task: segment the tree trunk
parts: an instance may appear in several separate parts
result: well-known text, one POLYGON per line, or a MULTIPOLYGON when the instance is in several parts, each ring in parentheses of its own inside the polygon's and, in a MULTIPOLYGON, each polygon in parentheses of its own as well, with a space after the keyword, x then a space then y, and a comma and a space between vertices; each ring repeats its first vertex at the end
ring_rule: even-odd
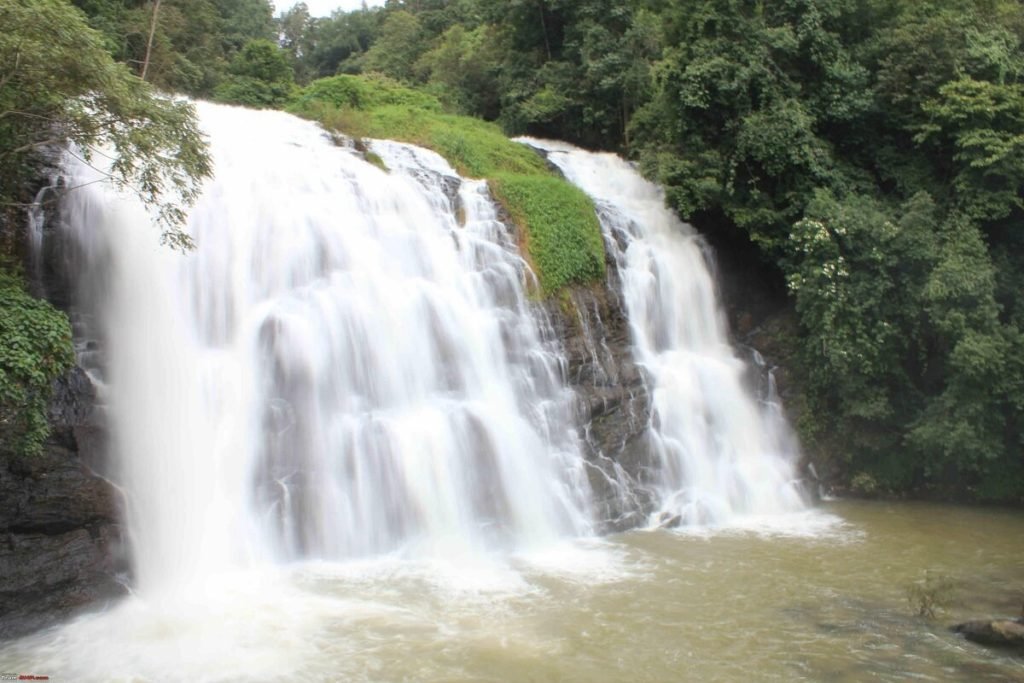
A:
POLYGON ((543 37, 545 43, 547 58, 549 62, 552 58, 551 47, 548 35, 545 16, 543 0, 538 4, 543 37))
POLYGON ((630 153, 630 142, 628 126, 629 124, 629 105, 627 97, 624 92, 622 100, 622 128, 625 152, 626 156, 628 157, 630 153))
POLYGON ((152 16, 146 51, 141 74, 141 77, 144 81, 146 78, 150 61, 153 41, 156 27, 161 0, 154 0, 152 16))

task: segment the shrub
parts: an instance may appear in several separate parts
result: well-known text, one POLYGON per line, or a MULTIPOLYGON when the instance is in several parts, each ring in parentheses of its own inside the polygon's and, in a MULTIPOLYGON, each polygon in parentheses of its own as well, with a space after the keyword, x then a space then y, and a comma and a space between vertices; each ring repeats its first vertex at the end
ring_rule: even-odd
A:
POLYGON ((47 302, 30 296, 25 290, 19 277, 0 270, 0 451, 21 455, 35 455, 40 451, 49 431, 47 411, 53 381, 72 365, 74 361, 70 324, 66 316, 47 302))
POLYGON ((388 105, 402 105, 426 111, 441 112, 440 102, 433 96, 404 86, 384 76, 367 76, 339 75, 312 81, 297 97, 291 108, 295 113, 303 114, 312 106, 322 104, 366 110, 388 105))
POLYGON ((215 89, 214 96, 219 101, 259 108, 280 106, 292 99, 294 86, 292 69, 285 53, 275 44, 267 40, 253 40, 248 42, 234 58, 229 68, 230 75, 215 89))
POLYGON ((937 612, 942 611, 951 605, 955 598, 959 583, 947 575, 935 574, 926 569, 923 578, 909 585, 906 592, 908 603, 917 616, 931 619, 937 617, 937 612))
POLYGON ((221 102, 257 108, 266 108, 278 106, 288 101, 293 87, 291 83, 269 82, 246 76, 229 76, 214 90, 214 98, 221 102))

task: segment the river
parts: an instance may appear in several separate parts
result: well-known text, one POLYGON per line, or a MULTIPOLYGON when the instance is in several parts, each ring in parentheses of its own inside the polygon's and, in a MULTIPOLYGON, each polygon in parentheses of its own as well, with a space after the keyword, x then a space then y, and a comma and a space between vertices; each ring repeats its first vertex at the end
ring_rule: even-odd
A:
POLYGON ((634 531, 597 540, 570 542, 537 554, 504 559, 479 556, 415 562, 396 556, 346 563, 281 565, 270 572, 216 575, 190 599, 164 603, 130 599, 103 612, 10 644, 0 650, 0 670, 50 675, 52 680, 121 681, 518 681, 1015 681, 1024 680, 1024 658, 965 642, 947 629, 956 620, 987 615, 1014 615, 1024 600, 1024 516, 1020 512, 920 504, 839 501, 772 521, 712 531, 634 531), (927 571, 959 582, 951 604, 933 620, 916 616, 906 590, 927 571))

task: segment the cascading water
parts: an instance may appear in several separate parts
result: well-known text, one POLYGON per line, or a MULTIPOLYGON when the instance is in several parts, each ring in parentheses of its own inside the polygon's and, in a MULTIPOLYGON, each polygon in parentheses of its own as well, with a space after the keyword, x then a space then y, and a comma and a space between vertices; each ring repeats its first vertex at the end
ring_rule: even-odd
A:
MULTIPOLYGON (((547 545, 554 538, 587 535, 600 492, 588 493, 574 422, 574 398, 560 379, 581 356, 624 365, 619 307, 584 309, 575 333, 596 335, 563 358, 547 324, 522 295, 526 269, 481 182, 459 179, 437 156, 403 144, 371 143, 392 172, 388 175, 325 140, 315 127, 280 114, 199 105, 220 171, 191 215, 199 250, 184 256, 156 246, 149 217, 136 203, 91 184, 66 195, 63 212, 69 239, 58 251, 68 257, 77 295, 76 334, 103 350, 84 363, 103 386, 127 501, 140 591, 102 610, 0 646, 0 670, 74 681, 585 681, 750 680, 752 671, 776 681, 945 679, 985 673, 992 680, 1018 680, 1019 660, 979 651, 910 618, 894 587, 927 567, 957 572, 967 538, 988 571, 980 590, 1002 596, 1018 574, 1021 520, 1010 513, 931 507, 894 514, 890 506, 826 503, 849 521, 816 511, 776 516, 782 525, 724 534, 625 533, 547 545)), ((663 209, 661 194, 619 159, 532 140, 597 200, 651 396, 652 477, 662 507, 651 517, 725 523, 742 515, 800 508, 791 466, 795 452, 776 405, 756 402, 743 386, 744 367, 727 343, 710 276, 694 235, 663 209)), ((635 432, 642 443, 648 397, 631 365, 628 379, 589 371, 595 386, 637 389, 635 432)), ((35 562, 45 583, 52 554, 35 562)), ((80 186, 92 172, 76 166, 80 186)), ((85 531, 63 535, 77 545, 85 531)))
MULTIPOLYGON (((99 382, 118 467, 108 474, 122 487, 134 566, 133 595, 103 611, 0 647, 0 667, 83 680, 457 680, 569 678, 584 680, 666 680, 643 669, 677 646, 693 612, 681 606, 694 591, 665 600, 665 588, 684 584, 659 555, 664 534, 591 539, 601 503, 587 478, 601 463, 585 463, 578 399, 565 383, 570 362, 542 310, 523 294, 529 272, 482 181, 461 179, 440 156, 406 144, 371 142, 388 173, 329 141, 318 127, 285 114, 199 104, 202 125, 210 135, 216 174, 191 212, 188 227, 199 248, 181 255, 158 245, 145 208, 96 181, 98 172, 70 159, 60 222, 73 293, 76 335, 101 351, 80 359, 99 382), (609 659, 665 637, 668 643, 642 665, 610 666, 609 659), (637 596, 654 597, 635 615, 637 596)), ((727 345, 709 274, 694 240, 662 207, 660 195, 619 160, 560 148, 551 157, 596 198, 624 288, 637 359, 649 375, 653 410, 651 426, 660 514, 716 523, 743 512, 770 512, 800 507, 781 421, 742 387, 743 366, 727 345)), ((614 462, 616 484, 653 483, 614 462)), ((593 362, 613 362, 609 349, 584 342, 593 362)))
POLYGON ((562 143, 522 138, 522 142, 542 150, 563 173, 596 201, 607 248, 617 261, 637 361, 649 375, 652 392, 651 433, 656 467, 653 481, 661 507, 652 515, 652 522, 689 525, 727 523, 738 517, 794 511, 803 508, 803 498, 794 470, 798 450, 773 395, 759 403, 743 380, 747 369, 729 344, 724 318, 717 302, 715 284, 696 233, 667 210, 661 189, 643 179, 628 163, 615 155, 590 153, 562 143))
MULTIPOLYGON (((202 125, 211 138, 216 174, 191 212, 188 228, 199 246, 187 256, 158 246, 143 207, 95 184, 68 195, 63 218, 81 255, 76 289, 102 322, 114 449, 121 464, 138 584, 143 591, 191 586, 213 572, 301 558, 340 559, 395 552, 408 556, 448 556, 527 547, 589 532, 588 495, 571 414, 572 396, 560 379, 558 353, 522 293, 525 266, 505 232, 482 181, 464 181, 434 153, 395 143, 377 143, 374 149, 394 171, 386 173, 328 141, 316 126, 287 115, 199 104, 202 125), (456 194, 463 225, 445 191, 456 194)), ((85 186, 96 172, 78 164, 72 184, 85 186)))

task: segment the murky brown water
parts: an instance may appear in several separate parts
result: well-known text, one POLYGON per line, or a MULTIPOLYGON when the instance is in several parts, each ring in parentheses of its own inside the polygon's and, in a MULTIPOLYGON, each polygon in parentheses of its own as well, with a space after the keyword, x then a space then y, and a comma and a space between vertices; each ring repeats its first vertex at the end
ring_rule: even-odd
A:
POLYGON ((196 597, 158 605, 134 600, 103 614, 0 648, 0 670, 51 675, 53 680, 558 681, 588 683, 596 681, 1024 681, 1024 654, 994 651, 958 639, 947 627, 958 620, 991 615, 1015 616, 1024 602, 1024 513, 928 505, 837 502, 769 529, 707 533, 633 532, 594 543, 577 544, 509 564, 468 559, 425 565, 396 559, 356 565, 316 565, 260 576, 231 577, 196 589, 196 597), (960 581, 956 603, 933 621, 914 616, 905 589, 926 571, 960 581))

